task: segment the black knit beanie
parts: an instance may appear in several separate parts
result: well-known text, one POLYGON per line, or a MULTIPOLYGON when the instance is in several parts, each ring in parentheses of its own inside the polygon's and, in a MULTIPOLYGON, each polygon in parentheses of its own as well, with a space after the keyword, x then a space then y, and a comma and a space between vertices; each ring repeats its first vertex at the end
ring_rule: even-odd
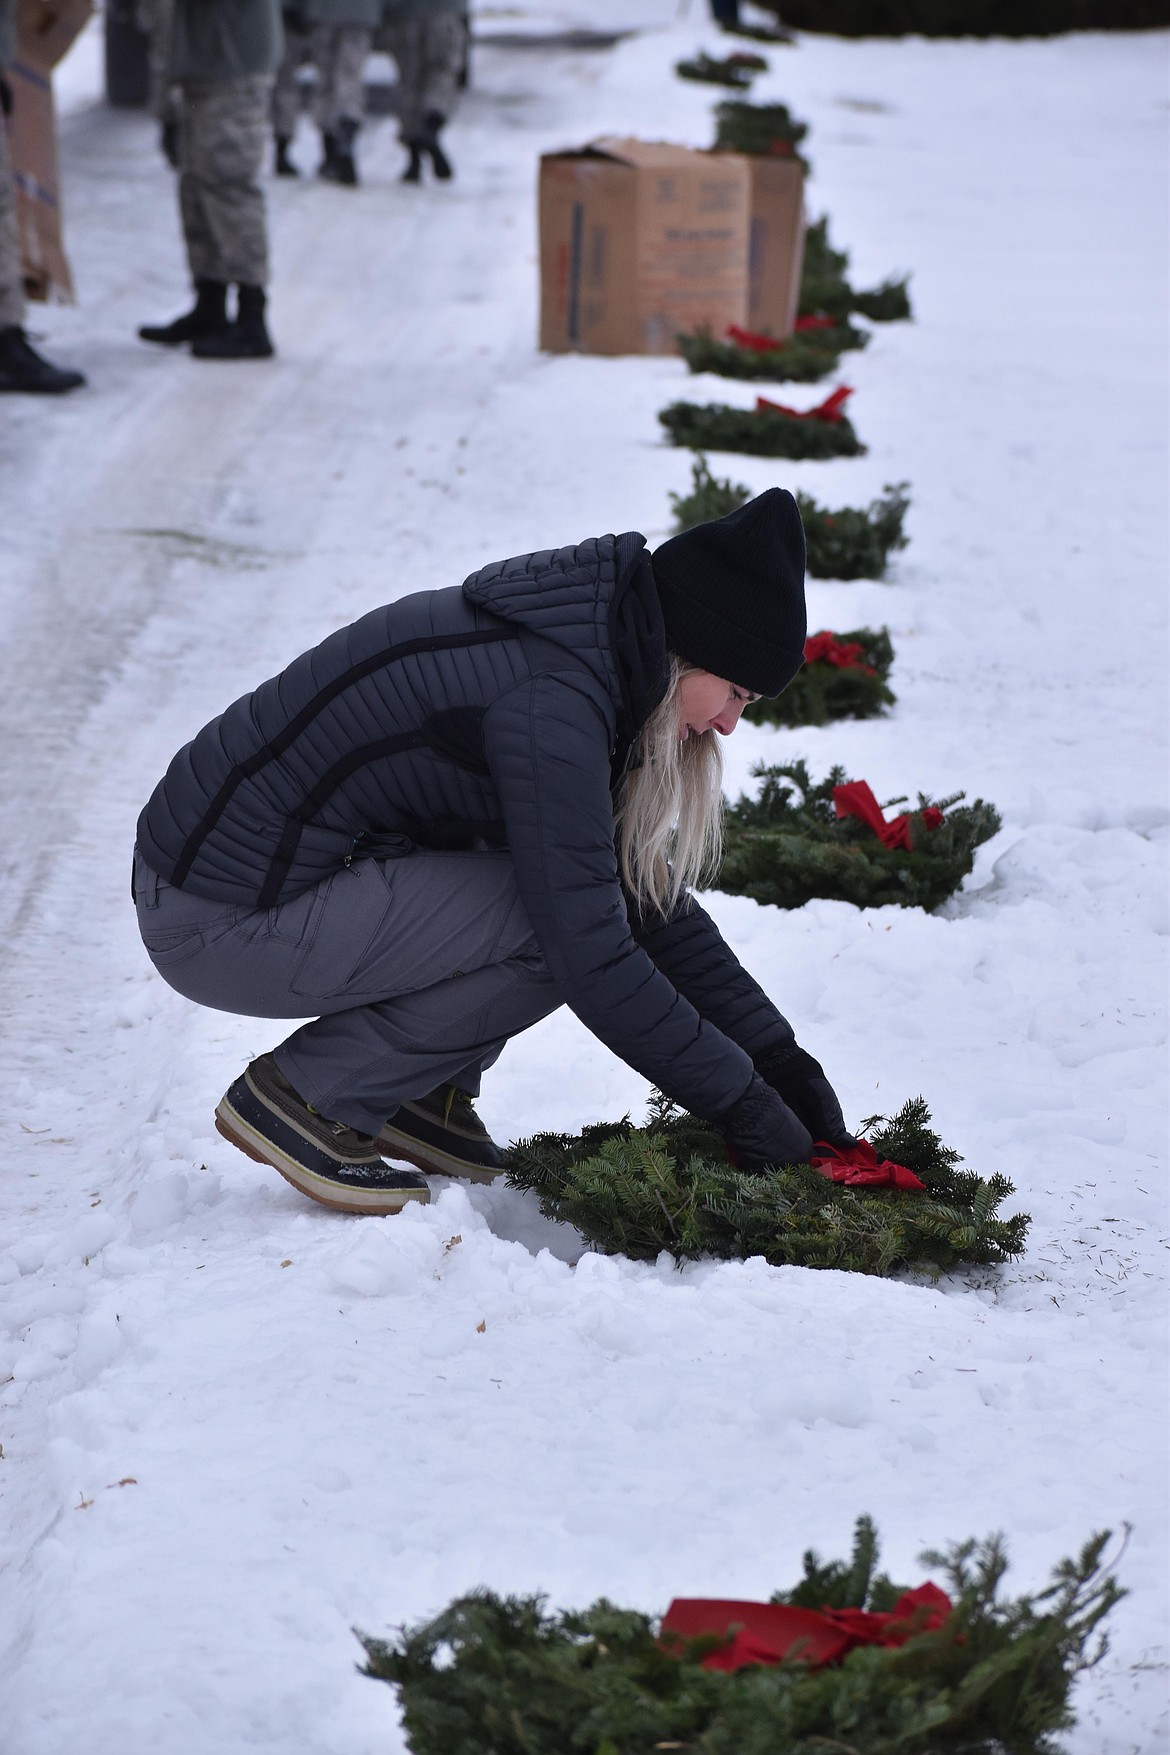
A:
POLYGON ((805 537, 796 501, 790 492, 774 487, 724 517, 692 527, 659 546, 650 557, 663 611, 668 647, 682 659, 756 694, 778 696, 800 670, 807 630, 804 590, 805 537))

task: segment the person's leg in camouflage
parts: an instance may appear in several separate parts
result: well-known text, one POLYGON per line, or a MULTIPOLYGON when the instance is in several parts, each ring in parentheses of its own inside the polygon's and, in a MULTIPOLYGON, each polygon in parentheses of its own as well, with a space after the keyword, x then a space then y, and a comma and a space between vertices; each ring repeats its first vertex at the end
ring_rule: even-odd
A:
POLYGON ((440 135, 455 106, 465 47, 466 27, 462 12, 440 12, 428 18, 409 19, 393 25, 387 33, 399 72, 399 112, 400 136, 410 155, 403 181, 419 182, 425 154, 430 158, 436 177, 446 180, 453 176, 453 168, 440 142, 440 135))
POLYGON ((372 31, 362 26, 319 27, 314 38, 319 72, 317 118, 325 148, 319 175, 342 185, 354 186, 358 183, 354 147, 364 108, 364 70, 372 39, 372 31))
POLYGON ((184 82, 180 155, 179 201, 188 258, 197 294, 195 308, 169 325, 139 329, 141 338, 170 346, 190 341, 192 354, 201 358, 260 358, 274 352, 265 319, 268 254, 265 204, 260 179, 270 104, 271 79, 264 74, 229 80, 188 80, 184 82), (232 322, 226 316, 226 291, 232 283, 238 287, 238 310, 232 322))
POLYGON ((289 154, 301 109, 300 68, 312 59, 313 31, 308 28, 298 28, 298 14, 292 13, 286 8, 283 16, 284 48, 282 60, 276 75, 272 96, 272 120, 276 151, 274 169, 277 176, 296 177, 299 173, 289 154))
POLYGON ((6 126, 0 116, 0 391, 46 394, 58 394, 82 386, 86 380, 79 372, 58 368, 39 354, 29 342, 24 329, 25 308, 22 261, 16 215, 15 187, 9 159, 6 126))

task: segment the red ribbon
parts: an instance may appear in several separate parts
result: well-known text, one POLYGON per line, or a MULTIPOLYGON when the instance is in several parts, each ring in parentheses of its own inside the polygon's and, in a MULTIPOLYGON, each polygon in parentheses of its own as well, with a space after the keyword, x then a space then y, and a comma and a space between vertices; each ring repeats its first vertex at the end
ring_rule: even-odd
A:
POLYGON ((703 1659, 703 1668, 731 1672, 752 1664, 774 1665, 789 1659, 816 1667, 839 1662, 849 1651, 861 1645, 899 1646, 915 1635, 940 1628, 952 1610, 952 1602, 937 1586, 927 1583, 902 1595, 890 1613, 876 1613, 863 1610, 807 1610, 780 1604, 677 1598, 669 1607, 661 1625, 661 1635, 673 1636, 668 1643, 715 1635, 728 1641, 703 1659))
POLYGON ((870 675, 876 674, 873 667, 861 662, 861 655, 864 649, 860 643, 839 640, 835 634, 826 630, 809 637, 805 642, 804 657, 807 663, 822 662, 841 669, 859 669, 870 675))
POLYGON ((726 332, 727 337, 740 347, 757 352, 769 352, 782 349, 785 345, 784 341, 771 336, 743 329, 736 325, 730 325, 726 332))
POLYGON ((796 332, 825 329, 837 327, 837 319, 831 316, 820 314, 809 314, 797 318, 794 327, 796 332))
MULTIPOLYGON (((832 798, 838 818, 855 817, 868 825, 884 845, 892 849, 911 851, 910 814, 904 813, 887 822, 868 783, 864 781, 852 781, 833 788, 832 798)), ((936 830, 943 822, 943 812, 936 807, 928 806, 920 813, 924 827, 929 830, 936 830)))
POLYGON ((822 1141, 815 1142, 810 1164, 824 1177, 847 1186, 892 1187, 907 1191, 925 1191, 925 1185, 909 1168, 888 1160, 879 1160, 873 1147, 865 1139, 859 1139, 854 1147, 839 1148, 822 1141))
POLYGON ((844 417, 843 410, 845 402, 853 393, 852 387, 841 386, 830 394, 821 404, 809 410, 801 411, 762 397, 756 399, 756 412, 768 411, 779 412, 797 419, 817 419, 833 422, 841 421, 844 417))

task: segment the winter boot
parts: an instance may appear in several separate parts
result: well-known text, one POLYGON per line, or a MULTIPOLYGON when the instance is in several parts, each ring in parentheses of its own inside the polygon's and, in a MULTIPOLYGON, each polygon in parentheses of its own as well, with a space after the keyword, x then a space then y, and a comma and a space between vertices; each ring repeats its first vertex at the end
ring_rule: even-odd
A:
POLYGON ((409 162, 401 177, 401 181, 408 183, 420 183, 422 173, 422 159, 420 145, 415 141, 407 141, 403 143, 407 146, 409 153, 409 162))
POLYGON ((145 341, 171 347, 222 334, 230 327, 226 311, 227 283, 198 278, 195 283, 196 291, 196 303, 190 311, 167 325, 147 325, 139 328, 138 336, 145 341))
POLYGON ((320 169, 320 177, 340 185, 353 187, 359 184, 354 153, 354 146, 360 123, 353 118, 344 116, 339 119, 335 132, 326 137, 332 142, 332 147, 320 169))
POLYGON ((319 177, 325 180, 335 180, 334 169, 337 153, 337 137, 333 131, 322 131, 322 156, 317 173, 319 177))
POLYGON ((290 136, 275 135, 275 148, 274 171, 278 177, 297 178, 301 174, 289 155, 291 140, 290 136))
POLYGON ((241 284, 238 289, 237 315, 234 323, 222 330, 197 339, 192 343, 192 356, 204 359, 270 358, 275 352, 265 321, 266 295, 262 287, 241 284))
POLYGON ((252 1062, 226 1093, 215 1110, 215 1125, 221 1134, 250 1158, 275 1169, 303 1194, 325 1206, 365 1215, 397 1214, 409 1201, 429 1202, 429 1191, 424 1176, 393 1167, 381 1160, 372 1137, 323 1116, 302 1099, 280 1071, 273 1055, 267 1054, 252 1062))
POLYGON ((447 119, 441 112, 433 111, 424 116, 426 132, 419 142, 431 158, 435 176, 441 180, 449 180, 453 175, 453 168, 439 142, 439 135, 447 119))
POLYGON ((373 1144, 393 1158, 404 1159, 433 1174, 445 1174, 483 1182, 494 1180, 505 1172, 504 1157, 473 1108, 470 1096, 451 1085, 442 1086, 428 1095, 400 1105, 373 1144))
POLYGON ((60 394, 85 384, 83 374, 73 370, 59 368, 41 356, 30 344, 22 327, 14 325, 0 330, 0 392, 20 392, 38 394, 60 394))

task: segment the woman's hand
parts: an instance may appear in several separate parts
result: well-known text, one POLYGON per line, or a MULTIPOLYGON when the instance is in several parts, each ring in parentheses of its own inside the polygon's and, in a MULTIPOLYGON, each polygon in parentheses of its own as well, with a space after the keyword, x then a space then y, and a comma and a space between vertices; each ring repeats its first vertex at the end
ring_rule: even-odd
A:
POLYGON ((813 1146, 812 1136, 804 1124, 757 1072, 743 1097, 720 1118, 730 1150, 739 1168, 755 1171, 771 1166, 807 1162, 813 1146))
POLYGON ((823 1141, 838 1147, 850 1147, 858 1142, 846 1129, 840 1103, 819 1062, 793 1042, 792 1046, 758 1062, 759 1074, 802 1123, 815 1141, 823 1141))

